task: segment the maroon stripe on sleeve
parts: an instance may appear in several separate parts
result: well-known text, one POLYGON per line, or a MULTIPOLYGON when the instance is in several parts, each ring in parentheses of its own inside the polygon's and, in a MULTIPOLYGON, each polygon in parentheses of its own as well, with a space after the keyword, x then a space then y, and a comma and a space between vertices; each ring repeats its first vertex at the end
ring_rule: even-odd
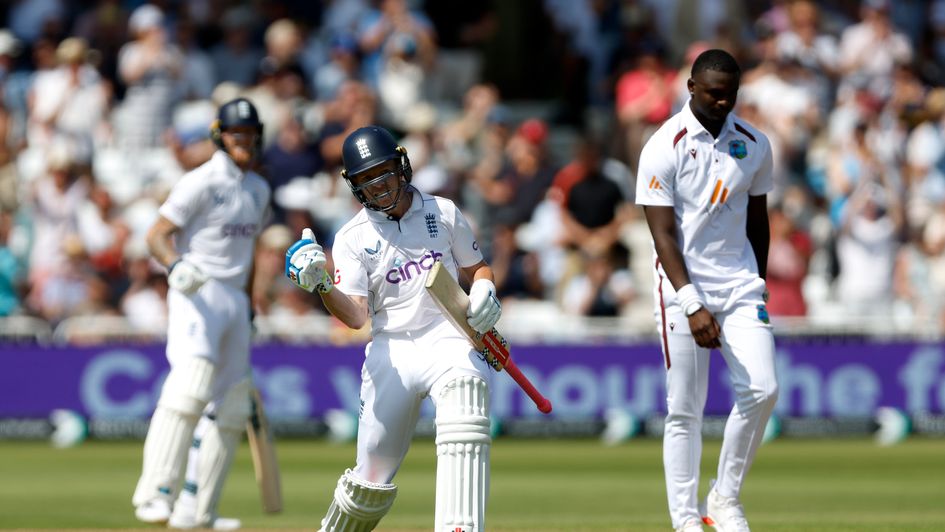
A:
POLYGON ((756 138, 743 126, 736 122, 734 126, 736 130, 744 135, 748 138, 753 142, 757 143, 756 138))
POLYGON ((673 140, 673 147, 675 148, 679 141, 684 137, 687 132, 687 128, 684 128, 676 134, 673 140))

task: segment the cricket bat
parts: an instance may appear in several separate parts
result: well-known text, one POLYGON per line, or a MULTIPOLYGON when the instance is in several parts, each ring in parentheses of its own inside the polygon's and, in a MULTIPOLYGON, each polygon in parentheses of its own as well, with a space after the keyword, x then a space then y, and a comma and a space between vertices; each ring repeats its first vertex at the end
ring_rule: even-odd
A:
POLYGON ((495 328, 483 334, 479 333, 468 324, 466 314, 469 303, 468 296, 440 261, 436 261, 427 276, 425 286, 430 295, 443 312, 446 318, 458 329, 483 356, 486 361, 498 372, 504 369, 526 393, 536 405, 539 411, 546 414, 551 412, 552 406, 549 400, 542 395, 519 369, 511 358, 508 343, 495 328))
POLYGON ((253 388, 250 397, 252 405, 251 416, 247 423, 248 440, 254 467, 255 476, 260 492, 263 510, 267 513, 279 513, 283 507, 280 475, 273 437, 258 389, 253 388))

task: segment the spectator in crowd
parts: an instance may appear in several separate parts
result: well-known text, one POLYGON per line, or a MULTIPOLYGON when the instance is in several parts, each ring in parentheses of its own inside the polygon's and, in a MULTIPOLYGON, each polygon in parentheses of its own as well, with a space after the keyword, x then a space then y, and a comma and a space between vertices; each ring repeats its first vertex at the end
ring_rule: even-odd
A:
POLYGON ((616 317, 622 314, 624 306, 631 302, 636 296, 632 275, 626 268, 625 250, 618 248, 609 248, 602 251, 584 251, 582 262, 583 266, 582 273, 572 278, 563 291, 562 307, 565 312, 579 316, 600 317, 616 317))
POLYGON ((891 0, 861 0, 861 21, 843 30, 840 42, 840 68, 846 75, 858 73, 864 74, 872 78, 884 78, 889 76, 897 63, 908 63, 913 58, 913 48, 908 38, 894 27, 890 18, 891 0))
POLYGON ((162 141, 164 132, 170 124, 171 110, 176 102, 176 88, 184 66, 180 49, 168 42, 167 33, 164 27, 164 14, 157 6, 146 4, 135 9, 129 20, 129 30, 135 37, 120 50, 118 61, 118 69, 121 80, 126 86, 124 98, 115 115, 116 139, 119 145, 132 150, 158 146, 162 141))
POLYGON ((662 48, 658 43, 648 42, 640 48, 636 67, 621 76, 617 82, 615 98, 616 111, 625 141, 626 159, 632 173, 636 172, 640 152, 644 143, 652 134, 672 113, 675 96, 673 88, 676 72, 664 64, 662 57, 662 48))
POLYGON ((20 311, 23 285, 23 267, 19 260, 9 246, 10 233, 13 227, 13 217, 10 211, 0 208, 0 317, 10 316, 20 311))
POLYGON ((258 67, 265 54, 263 49, 252 42, 252 31, 254 27, 254 14, 251 8, 247 6, 236 6, 228 9, 223 15, 221 22, 223 33, 222 40, 210 49, 210 54, 217 80, 221 82, 227 81, 236 83, 246 88, 254 83, 258 67))
POLYGON ((327 166, 337 168, 341 163, 341 149, 344 140, 350 132, 374 122, 376 111, 376 98, 373 92, 363 83, 356 81, 342 83, 335 99, 324 106, 324 124, 322 128, 319 143, 321 147, 321 154, 327 166))
POLYGON ((883 172, 874 177, 866 177, 857 183, 843 212, 837 243, 837 252, 840 271, 835 289, 839 299, 852 314, 867 314, 882 315, 891 311, 893 270, 903 223, 903 215, 898 193, 891 185, 889 176, 883 172))
POLYGON ((807 312, 803 291, 803 282, 807 275, 809 262, 813 251, 811 238, 802 230, 797 227, 794 221, 781 205, 769 206, 770 239, 766 283, 769 294, 767 305, 769 313, 773 316, 805 316, 807 312))
POLYGON ((385 63, 385 53, 390 42, 412 42, 417 62, 427 68, 434 63, 437 49, 435 31, 429 20, 423 13, 410 9, 407 0, 379 0, 377 9, 369 10, 361 19, 358 30, 358 37, 361 51, 363 55, 362 70, 362 79, 373 89, 377 89, 385 63))
POLYGON ((166 298, 168 289, 165 274, 154 267, 144 243, 140 241, 126 247, 124 258, 129 284, 120 299, 119 308, 134 330, 150 334, 157 339, 167 327, 167 309, 166 298))
POLYGON ((424 87, 427 83, 425 69, 418 59, 416 39, 407 33, 398 33, 390 37, 384 45, 384 53, 382 66, 378 75, 377 88, 379 107, 379 118, 396 130, 404 131, 411 114, 425 101, 424 87))
MULTIPOLYGON (((262 164, 265 168, 266 176, 274 192, 287 185, 295 178, 305 178, 310 179, 325 167, 317 143, 310 140, 302 122, 302 117, 295 113, 289 113, 284 118, 277 130, 275 141, 263 152, 262 164)), ((285 219, 284 209, 279 204, 273 203, 273 212, 276 222, 282 223, 285 219)))
POLYGON ((513 229, 529 220, 537 205, 542 201, 555 175, 555 169, 546 156, 546 144, 548 133, 548 126, 544 121, 532 117, 521 124, 505 148, 508 155, 508 165, 501 169, 493 176, 484 175, 477 177, 477 184, 482 192, 483 197, 495 208, 495 216, 498 224, 506 225, 513 229))
POLYGON ((216 73, 210 56, 197 43, 197 29, 194 22, 190 18, 182 17, 176 21, 174 35, 174 45, 180 50, 182 58, 181 73, 179 80, 177 99, 183 101, 209 98, 217 83, 216 73))
POLYGON ((357 42, 353 36, 348 34, 340 34, 331 38, 329 43, 328 62, 317 69, 313 79, 315 98, 319 101, 329 101, 335 98, 340 87, 344 82, 357 79, 360 66, 357 42))
POLYGON ((117 56, 127 37, 129 13, 121 0, 97 0, 92 8, 77 13, 72 32, 74 36, 85 40, 91 49, 97 50, 99 54, 97 59, 101 62, 96 66, 106 79, 114 79, 117 69, 117 56))
POLYGON ((110 90, 98 72, 88 61, 91 52, 85 40, 77 37, 71 37, 61 41, 56 50, 57 68, 38 74, 34 80, 29 98, 30 112, 28 140, 31 147, 41 149, 49 144, 54 136, 66 136, 84 152, 91 153, 93 143, 103 136, 102 126, 105 122, 109 105, 110 90))
MULTIPOLYGON (((36 180, 26 203, 32 208, 33 240, 29 262, 29 280, 31 288, 30 300, 32 308, 42 312, 46 284, 53 281, 58 277, 70 273, 69 260, 63 246, 67 237, 78 234, 78 210, 88 196, 89 186, 88 177, 77 174, 70 148, 63 140, 50 145, 46 157, 46 174, 36 180)), ((82 242, 76 241, 80 248, 82 242)))
POLYGON ((945 203, 945 88, 935 88, 926 95, 918 125, 909 133, 904 155, 904 179, 907 186, 906 195, 906 211, 909 224, 915 227, 925 224, 937 205, 945 203))

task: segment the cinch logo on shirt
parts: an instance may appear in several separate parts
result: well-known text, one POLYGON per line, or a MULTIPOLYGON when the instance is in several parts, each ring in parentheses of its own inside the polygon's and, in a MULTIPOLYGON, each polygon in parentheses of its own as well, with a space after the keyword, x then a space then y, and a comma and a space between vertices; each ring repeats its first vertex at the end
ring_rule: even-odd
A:
POLYGON ((225 224, 222 228, 222 236, 242 237, 247 238, 253 237, 257 234, 258 225, 254 223, 250 223, 246 224, 225 224))
POLYGON ((388 271, 385 276, 386 281, 392 284, 399 284, 402 282, 407 282, 418 276, 422 271, 431 269, 438 258, 442 258, 443 254, 435 251, 425 252, 417 261, 411 260, 388 271))

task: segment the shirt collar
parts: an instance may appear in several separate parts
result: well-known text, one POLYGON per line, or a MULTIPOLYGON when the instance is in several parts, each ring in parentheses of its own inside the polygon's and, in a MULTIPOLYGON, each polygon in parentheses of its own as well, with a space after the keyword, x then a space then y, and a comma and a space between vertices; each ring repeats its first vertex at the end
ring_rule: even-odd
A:
MULTIPOLYGON (((687 136, 694 137, 700 133, 705 132, 708 134, 708 132, 699 120, 695 116, 690 107, 691 98, 687 99, 683 107, 683 124, 687 132, 687 136)), ((719 139, 735 131, 734 111, 728 114, 719 135, 719 139)))
POLYGON ((232 159, 224 150, 220 149, 214 153, 213 158, 215 164, 222 167, 227 175, 235 177, 238 180, 242 180, 245 175, 245 173, 232 159))

